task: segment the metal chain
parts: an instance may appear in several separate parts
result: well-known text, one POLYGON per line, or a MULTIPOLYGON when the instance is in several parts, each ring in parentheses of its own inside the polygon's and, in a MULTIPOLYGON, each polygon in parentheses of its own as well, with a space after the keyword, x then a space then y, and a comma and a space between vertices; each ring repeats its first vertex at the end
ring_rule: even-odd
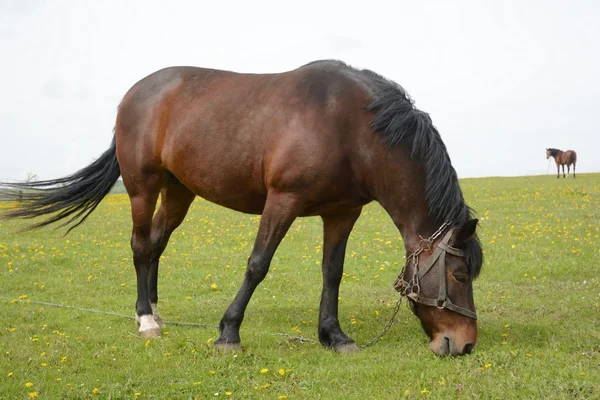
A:
MULTIPOLYGON (((450 221, 446 221, 439 227, 437 231, 432 234, 428 239, 425 239, 420 236, 422 240, 426 242, 430 245, 434 242, 436 238, 440 236, 447 227, 451 225, 450 221)), ((429 250, 431 250, 430 247, 429 250)))
POLYGON ((402 300, 402 296, 400 296, 395 305, 392 315, 390 319, 382 331, 379 335, 375 337, 365 344, 358 346, 361 349, 368 347, 378 342, 387 332, 395 322, 395 319, 400 307, 402 300))

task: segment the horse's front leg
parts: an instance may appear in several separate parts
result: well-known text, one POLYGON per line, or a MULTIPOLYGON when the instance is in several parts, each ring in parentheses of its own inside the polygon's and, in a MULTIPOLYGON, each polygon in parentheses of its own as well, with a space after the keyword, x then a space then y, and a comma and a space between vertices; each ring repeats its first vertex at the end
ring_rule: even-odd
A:
POLYGON ((253 250, 250 257, 243 282, 235 298, 223 316, 219 328, 221 333, 219 338, 215 343, 216 348, 225 351, 241 350, 239 330, 244 317, 245 310, 253 293, 258 285, 266 276, 273 256, 280 242, 299 213, 300 203, 296 195, 284 193, 270 192, 264 208, 253 250))
POLYGON ((324 232, 323 261, 322 267, 323 283, 319 317, 318 330, 319 341, 325 346, 330 347, 341 353, 354 352, 359 350, 354 341, 345 334, 341 329, 338 317, 338 306, 339 288, 342 277, 346 246, 351 231, 362 210, 358 209, 349 214, 341 216, 323 216, 324 232))

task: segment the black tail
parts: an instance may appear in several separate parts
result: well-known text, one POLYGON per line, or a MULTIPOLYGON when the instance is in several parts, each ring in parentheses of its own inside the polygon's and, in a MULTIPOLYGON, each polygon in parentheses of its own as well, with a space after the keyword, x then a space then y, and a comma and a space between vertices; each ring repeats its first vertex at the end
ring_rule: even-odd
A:
POLYGON ((25 229, 28 230, 40 228, 70 217, 67 221, 59 226, 63 227, 72 224, 67 233, 82 223, 94 210, 105 196, 110 192, 120 175, 120 170, 116 155, 116 144, 114 136, 110 148, 90 165, 69 176, 60 179, 19 183, 0 183, 0 186, 11 188, 3 193, 2 201, 18 201, 17 208, 4 213, 0 218, 5 219, 17 218, 29 219, 49 214, 55 214, 50 217, 25 229))
POLYGON ((576 162, 576 154, 575 152, 571 152, 570 157, 569 164, 574 164, 572 163, 576 162))

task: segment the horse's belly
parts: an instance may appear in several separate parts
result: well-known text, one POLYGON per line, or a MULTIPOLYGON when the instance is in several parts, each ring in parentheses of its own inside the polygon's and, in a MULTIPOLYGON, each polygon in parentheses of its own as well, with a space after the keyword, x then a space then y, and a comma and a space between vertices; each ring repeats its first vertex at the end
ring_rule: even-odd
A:
POLYGON ((195 194, 206 200, 224 207, 237 211, 250 214, 262 214, 266 200, 266 195, 255 192, 243 190, 237 190, 217 191, 204 187, 201 188, 190 188, 195 194))

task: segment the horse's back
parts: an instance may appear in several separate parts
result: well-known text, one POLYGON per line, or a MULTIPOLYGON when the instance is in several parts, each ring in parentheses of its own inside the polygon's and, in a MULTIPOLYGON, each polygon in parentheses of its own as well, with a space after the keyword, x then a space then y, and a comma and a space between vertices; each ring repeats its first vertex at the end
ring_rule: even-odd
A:
POLYGON ((124 98, 119 110, 116 131, 122 169, 135 170, 154 168, 168 171, 197 195, 227 207, 246 212, 261 213, 268 190, 302 192, 312 206, 340 197, 354 196, 349 166, 352 151, 367 125, 368 94, 350 70, 331 62, 311 64, 291 71, 275 74, 248 74, 194 67, 173 67, 157 71, 134 85, 124 98), (129 161, 132 150, 141 155, 133 162, 129 161))

